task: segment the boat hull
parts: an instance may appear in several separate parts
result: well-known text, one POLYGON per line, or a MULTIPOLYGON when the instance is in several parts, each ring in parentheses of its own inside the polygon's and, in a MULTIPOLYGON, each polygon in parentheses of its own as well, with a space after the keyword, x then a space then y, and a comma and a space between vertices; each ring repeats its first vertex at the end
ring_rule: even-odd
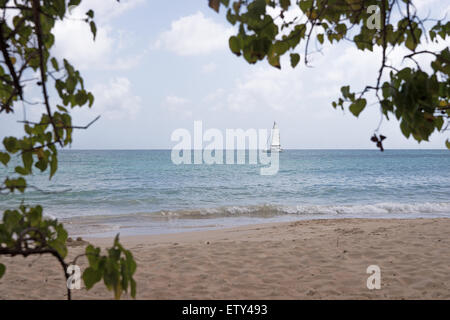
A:
POLYGON ((270 148, 272 149, 263 150, 268 153, 275 152, 280 152, 284 151, 280 148, 270 148))

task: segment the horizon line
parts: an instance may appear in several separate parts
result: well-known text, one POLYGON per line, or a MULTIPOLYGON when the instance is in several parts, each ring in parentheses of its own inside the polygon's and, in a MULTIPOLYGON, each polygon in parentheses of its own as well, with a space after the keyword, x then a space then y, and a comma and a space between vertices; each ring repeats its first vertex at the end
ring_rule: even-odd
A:
MULTIPOLYGON (((171 148, 129 148, 131 149, 123 148, 98 148, 100 149, 94 148, 65 148, 57 150, 61 151, 69 151, 67 150, 76 151, 171 151, 171 148)), ((281 150, 285 151, 289 150, 293 151, 304 150, 368 150, 381 151, 377 148, 284 148, 281 150)), ((385 151, 390 150, 449 150, 444 148, 385 148, 385 151)), ((230 150, 235 151, 265 151, 261 149, 221 149, 224 151, 230 150)), ((190 151, 201 151, 208 150, 210 149, 190 149, 190 151)))

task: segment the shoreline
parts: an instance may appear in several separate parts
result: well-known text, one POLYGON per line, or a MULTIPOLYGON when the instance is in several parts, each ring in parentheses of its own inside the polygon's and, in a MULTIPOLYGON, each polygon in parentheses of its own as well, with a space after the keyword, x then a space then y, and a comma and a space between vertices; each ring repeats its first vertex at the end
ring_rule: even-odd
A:
POLYGON ((284 205, 272 204, 238 205, 207 207, 202 207, 172 210, 163 210, 150 212, 79 216, 70 218, 65 218, 61 221, 66 225, 70 235, 75 237, 104 238, 115 236, 118 232, 126 236, 168 234, 193 231, 216 230, 256 224, 279 223, 314 220, 367 219, 415 219, 450 218, 450 202, 420 202, 414 203, 381 202, 377 203, 355 204, 310 204, 296 205, 290 204, 284 205))
MULTIPOLYGON (((179 241, 188 243, 204 240, 202 239, 221 240, 229 239, 227 237, 223 238, 227 233, 236 233, 237 237, 232 240, 237 240, 246 236, 248 231, 260 231, 266 229, 270 229, 285 228, 291 225, 303 224, 307 225, 316 223, 320 225, 325 225, 334 222, 337 224, 343 224, 347 223, 352 224, 360 221, 375 222, 414 221, 419 220, 426 221, 445 220, 450 222, 450 217, 435 217, 425 218, 421 217, 415 218, 405 218, 401 217, 397 218, 363 218, 365 217, 349 218, 346 217, 342 218, 311 218, 286 221, 278 221, 251 223, 233 226, 220 226, 208 225, 196 227, 187 227, 181 231, 150 234, 132 234, 120 235, 120 239, 123 244, 134 245, 145 242, 149 244, 157 244, 170 243, 179 241)), ((113 236, 97 236, 97 233, 87 234, 81 235, 83 240, 102 247, 110 245, 116 233, 120 233, 120 229, 110 232, 115 233, 113 236)))
MULTIPOLYGON (((131 250, 138 264, 136 275, 137 299, 450 299, 450 218, 384 219, 330 219, 256 224, 223 229, 152 235, 122 236, 121 241, 126 248, 131 250), (381 290, 369 290, 365 284, 369 276, 366 272, 368 265, 378 265, 381 270, 381 290)), ((24 258, 18 257, 1 259, 8 269, 0 282, 0 299, 65 299, 65 282, 59 266, 50 256, 24 258)), ((112 299, 112 293, 107 291, 101 283, 86 291, 82 283, 82 289, 73 291, 73 299, 112 299)), ((85 237, 85 240, 103 248, 112 244, 112 238, 101 238, 85 237)), ((69 243, 69 259, 82 252, 86 243, 69 243)), ((87 266, 86 260, 79 259, 82 272, 87 266)))

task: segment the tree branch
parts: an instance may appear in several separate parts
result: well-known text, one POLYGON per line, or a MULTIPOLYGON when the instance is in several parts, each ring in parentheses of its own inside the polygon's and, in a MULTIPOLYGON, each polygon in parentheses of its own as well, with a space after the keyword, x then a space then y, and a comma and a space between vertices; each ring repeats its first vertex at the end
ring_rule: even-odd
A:
POLYGON ((21 99, 22 99, 22 88, 20 84, 19 79, 15 70, 7 49, 8 47, 7 43, 6 43, 3 35, 4 23, 5 25, 4 20, 0 21, 0 49, 2 52, 6 64, 13 79, 14 86, 17 92, 21 99))
POLYGON ((59 136, 58 131, 53 119, 49 102, 48 95, 46 87, 46 80, 44 60, 43 49, 42 50, 43 45, 40 18, 40 5, 39 0, 33 0, 32 4, 33 6, 33 12, 36 31, 37 38, 38 42, 38 50, 40 58, 40 69, 42 90, 44 98, 44 103, 46 107, 47 113, 55 133, 55 137, 57 142, 62 146, 64 146, 59 136))

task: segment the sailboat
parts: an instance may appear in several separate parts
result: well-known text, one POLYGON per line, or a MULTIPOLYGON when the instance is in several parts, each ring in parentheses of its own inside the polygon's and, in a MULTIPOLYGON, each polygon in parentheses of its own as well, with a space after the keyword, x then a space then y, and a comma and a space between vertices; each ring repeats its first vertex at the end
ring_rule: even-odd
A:
POLYGON ((280 134, 278 126, 276 122, 274 122, 273 127, 271 131, 271 141, 270 145, 267 150, 269 152, 280 152, 282 151, 280 143, 280 134))

